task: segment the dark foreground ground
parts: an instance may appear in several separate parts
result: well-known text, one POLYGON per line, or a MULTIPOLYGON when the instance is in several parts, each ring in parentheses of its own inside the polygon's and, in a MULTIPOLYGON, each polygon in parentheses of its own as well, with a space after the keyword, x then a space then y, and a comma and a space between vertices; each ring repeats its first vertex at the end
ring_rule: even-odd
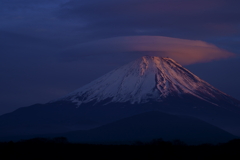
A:
POLYGON ((79 144, 69 143, 65 137, 50 139, 38 138, 16 142, 0 142, 0 159, 19 159, 17 160, 24 159, 38 159, 36 160, 45 159, 69 159, 105 159, 122 159, 163 159, 203 159, 240 159, 240 139, 236 139, 223 144, 214 145, 206 144, 195 146, 190 146, 186 145, 182 142, 177 140, 172 142, 165 142, 160 139, 152 141, 148 143, 135 142, 134 144, 130 145, 103 145, 83 144, 79 144))

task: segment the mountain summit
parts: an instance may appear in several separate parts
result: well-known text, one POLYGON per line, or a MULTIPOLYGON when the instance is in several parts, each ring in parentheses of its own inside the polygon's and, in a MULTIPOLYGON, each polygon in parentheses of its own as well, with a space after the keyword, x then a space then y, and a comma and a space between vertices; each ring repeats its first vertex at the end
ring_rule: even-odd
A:
MULTIPOLYGON (((222 134, 224 130, 233 134, 240 136, 240 102, 215 88, 192 73, 170 58, 163 58, 151 56, 144 56, 119 68, 112 71, 84 86, 54 101, 44 104, 38 104, 27 107, 20 108, 13 112, 0 116, 0 137, 7 136, 11 136, 45 134, 55 134, 74 131, 74 135, 81 139, 80 135, 85 134, 90 138, 89 134, 94 132, 99 131, 96 135, 108 135, 107 131, 112 132, 116 131, 116 124, 122 131, 129 130, 129 134, 125 133, 127 137, 131 133, 145 133, 145 129, 151 127, 151 132, 156 131, 155 137, 147 134, 136 135, 146 139, 157 138, 164 138, 165 135, 171 135, 177 139, 179 138, 180 130, 186 128, 180 133, 183 135, 189 135, 191 131, 187 129, 192 126, 192 132, 195 135, 185 136, 194 138, 199 131, 210 130, 203 135, 216 133, 222 134), (179 134, 170 126, 174 126, 178 128, 179 134), (89 130, 89 132, 83 132, 78 130, 89 130), (211 127, 219 127, 218 131, 211 127), (162 137, 156 137, 158 135, 163 135, 162 137), (95 129, 93 132, 88 129, 95 129), (175 133, 170 133, 173 129, 175 133), (167 131, 163 134, 162 130, 167 131), (157 124, 152 124, 156 121, 157 124)), ((119 137, 117 132, 113 137, 119 137)))
POLYGON ((109 73, 65 96, 61 100, 67 100, 71 101, 75 103, 79 106, 83 103, 88 103, 94 101, 96 104, 105 101, 105 103, 117 102, 121 103, 126 102, 130 102, 131 104, 135 104, 146 103, 151 101, 160 102, 164 101, 167 97, 178 97, 180 98, 184 95, 192 96, 217 106, 220 103, 227 100, 230 102, 238 102, 232 98, 224 93, 215 88, 192 73, 170 58, 162 58, 151 56, 145 56, 130 63, 110 72, 109 73))

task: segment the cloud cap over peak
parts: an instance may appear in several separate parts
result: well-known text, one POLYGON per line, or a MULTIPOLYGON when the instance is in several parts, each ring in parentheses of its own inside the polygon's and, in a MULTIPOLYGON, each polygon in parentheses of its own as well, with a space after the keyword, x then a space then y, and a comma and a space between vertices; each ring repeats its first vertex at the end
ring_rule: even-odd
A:
POLYGON ((75 52, 81 56, 82 54, 87 55, 92 54, 90 55, 121 54, 138 54, 139 56, 146 55, 151 55, 155 56, 168 57, 172 58, 183 65, 187 65, 197 63, 205 62, 231 57, 235 55, 235 54, 225 50, 221 49, 214 45, 203 41, 197 40, 191 40, 175 38, 160 36, 126 36, 122 37, 118 37, 99 40, 81 44, 75 46, 68 49, 63 53, 70 54, 75 52))

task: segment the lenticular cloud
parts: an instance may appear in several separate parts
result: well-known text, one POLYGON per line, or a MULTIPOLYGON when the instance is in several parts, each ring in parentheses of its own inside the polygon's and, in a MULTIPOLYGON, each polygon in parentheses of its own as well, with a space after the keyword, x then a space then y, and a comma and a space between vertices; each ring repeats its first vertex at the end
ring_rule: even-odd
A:
POLYGON ((106 53, 111 54, 125 54, 134 53, 145 54, 154 56, 169 57, 174 59, 178 62, 183 65, 187 65, 191 64, 198 63, 227 58, 234 56, 234 54, 218 47, 214 45, 203 41, 197 40, 191 40, 158 36, 128 36, 126 37, 119 37, 104 39, 96 41, 81 44, 74 47, 74 49, 81 50, 83 49, 85 52, 89 52, 97 54, 102 54, 106 53))

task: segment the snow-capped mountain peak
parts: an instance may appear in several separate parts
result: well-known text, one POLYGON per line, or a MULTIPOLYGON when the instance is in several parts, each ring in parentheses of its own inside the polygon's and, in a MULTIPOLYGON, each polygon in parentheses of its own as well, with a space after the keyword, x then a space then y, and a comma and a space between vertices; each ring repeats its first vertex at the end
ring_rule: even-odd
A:
POLYGON ((108 100, 108 102, 129 102, 133 104, 136 103, 145 103, 151 100, 160 102, 169 96, 180 96, 183 94, 189 94, 194 96, 205 101, 209 101, 209 99, 217 99, 219 93, 223 96, 228 96, 199 78, 176 62, 170 58, 163 58, 152 56, 143 56, 143 57, 110 72, 86 85, 63 97, 60 99, 66 100, 70 100, 75 103, 79 106, 83 103, 87 103, 93 101, 97 103, 104 100, 108 100))

